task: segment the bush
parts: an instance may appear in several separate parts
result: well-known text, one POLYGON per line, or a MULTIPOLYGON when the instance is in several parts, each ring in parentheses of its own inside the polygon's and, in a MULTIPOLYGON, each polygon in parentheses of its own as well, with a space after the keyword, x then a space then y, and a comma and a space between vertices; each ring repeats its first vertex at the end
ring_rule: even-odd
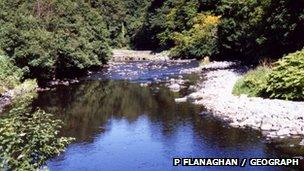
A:
POLYGON ((13 107, 15 107, 5 117, 0 120, 0 170, 36 170, 42 166, 47 160, 65 150, 65 147, 73 140, 70 138, 62 137, 58 137, 58 130, 62 121, 53 119, 52 115, 40 110, 33 111, 29 106, 34 94, 29 93, 16 101, 13 107))
POLYGON ((270 69, 266 67, 260 67, 255 70, 248 72, 244 77, 237 81, 233 89, 233 94, 238 95, 242 94, 246 94, 250 96, 259 96, 263 97, 280 99, 291 100, 295 100, 299 101, 304 99, 304 50, 302 50, 288 55, 274 64, 274 68, 270 69))
POLYGON ((250 71, 246 74, 240 79, 236 82, 233 88, 233 93, 234 95, 238 95, 245 94, 251 97, 260 96, 264 95, 263 94, 263 91, 265 88, 267 81, 268 75, 270 71, 270 68, 266 67, 258 67, 257 69, 250 71))
POLYGON ((15 98, 21 95, 23 95, 27 93, 34 92, 35 92, 38 86, 37 81, 33 79, 28 79, 26 80, 20 84, 15 87, 12 95, 13 97, 11 98, 15 98))
POLYGON ((6 91, 6 90, 15 88, 16 86, 20 84, 20 81, 22 77, 22 70, 17 67, 14 66, 8 58, 2 55, 0 55, 0 94, 6 91))
POLYGON ((290 54, 286 56, 282 59, 278 61, 273 69, 270 73, 267 82, 267 86, 265 90, 263 91, 271 98, 276 98, 290 100, 304 100, 304 48, 303 50, 290 54))

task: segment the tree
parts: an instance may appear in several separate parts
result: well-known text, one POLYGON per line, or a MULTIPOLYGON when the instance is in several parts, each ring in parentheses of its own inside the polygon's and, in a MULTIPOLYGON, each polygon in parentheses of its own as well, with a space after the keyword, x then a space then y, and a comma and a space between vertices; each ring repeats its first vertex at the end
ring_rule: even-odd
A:
POLYGON ((73 1, 69 0, 27 1, 18 0, 13 3, 6 0, 0 2, 0 47, 14 62, 19 67, 29 71, 26 76, 44 79, 49 79, 61 76, 66 76, 70 73, 75 73, 81 71, 86 70, 92 67, 100 65, 105 62, 109 56, 109 34, 104 19, 100 16, 98 12, 87 3, 81 0, 73 1))
POLYGON ((263 57, 268 57, 277 58, 282 56, 282 54, 301 48, 304 44, 303 38, 304 38, 303 28, 304 2, 299 0, 291 1, 293 0, 279 0, 281 1, 271 0, 262 1, 256 0, 250 0, 246 1, 240 0, 222 0, 219 10, 222 18, 219 28, 219 48, 222 58, 235 59, 250 62, 256 62, 263 57))

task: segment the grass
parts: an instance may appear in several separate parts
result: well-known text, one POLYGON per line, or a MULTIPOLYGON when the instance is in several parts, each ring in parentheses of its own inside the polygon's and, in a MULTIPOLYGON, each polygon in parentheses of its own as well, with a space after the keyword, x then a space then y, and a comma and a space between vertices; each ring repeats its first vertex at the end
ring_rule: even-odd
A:
POLYGON ((255 69, 250 71, 247 73, 240 79, 235 83, 233 90, 233 94, 238 96, 244 94, 250 96, 248 97, 253 97, 262 96, 261 92, 264 92, 261 90, 265 89, 265 87, 267 84, 267 80, 268 76, 271 71, 272 70, 268 67, 266 66, 260 66, 255 69))

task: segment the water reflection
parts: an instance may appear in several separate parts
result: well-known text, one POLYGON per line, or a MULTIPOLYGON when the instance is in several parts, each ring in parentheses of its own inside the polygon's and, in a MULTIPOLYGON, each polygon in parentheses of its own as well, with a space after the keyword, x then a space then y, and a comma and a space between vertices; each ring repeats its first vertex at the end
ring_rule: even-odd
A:
POLYGON ((141 87, 137 84, 129 83, 122 81, 92 81, 80 85, 76 85, 69 87, 60 87, 53 91, 41 93, 35 105, 55 114, 66 123, 63 133, 70 136, 75 136, 80 141, 89 141, 92 136, 107 128, 105 127, 106 123, 112 118, 119 119, 123 118, 130 122, 136 121, 140 115, 147 115, 152 122, 157 122, 164 121, 163 133, 169 133, 176 126, 178 121, 183 121, 183 119, 177 120, 173 123, 171 121, 177 111, 182 115, 187 115, 197 113, 199 108, 188 104, 183 104, 179 106, 175 106, 174 97, 178 95, 173 93, 161 87, 156 93, 153 88, 145 87, 141 87))
MULTIPOLYGON (((166 88, 156 84, 151 87, 142 87, 135 83, 131 83, 124 81, 90 81, 68 87, 59 87, 53 91, 40 93, 38 98, 34 104, 52 113, 65 122, 65 126, 62 129, 62 135, 76 137, 76 143, 69 148, 66 153, 62 155, 48 164, 51 170, 172 170, 172 157, 248 157, 271 157, 275 155, 268 151, 266 145, 259 140, 259 134, 252 131, 229 128, 216 119, 209 116, 202 116, 198 114, 202 108, 188 103, 176 104, 173 99, 180 94, 172 93, 166 88)), ((275 168, 260 168, 264 170, 271 170, 275 168)), ((229 168, 221 168, 229 170, 229 168)), ((276 168, 280 170, 283 168, 276 168)))

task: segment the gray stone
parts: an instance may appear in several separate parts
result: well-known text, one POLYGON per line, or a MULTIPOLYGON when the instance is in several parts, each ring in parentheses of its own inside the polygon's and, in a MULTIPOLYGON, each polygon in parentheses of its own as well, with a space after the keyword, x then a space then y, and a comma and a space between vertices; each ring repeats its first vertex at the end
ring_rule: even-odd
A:
POLYGON ((180 103, 187 102, 187 98, 185 97, 183 98, 179 98, 175 99, 176 104, 177 103, 180 103))
POLYGON ((196 92, 191 94, 187 97, 187 98, 192 101, 202 99, 202 93, 198 92, 196 92))
POLYGON ((300 146, 304 146, 304 140, 303 138, 299 144, 300 146))
POLYGON ((289 136, 290 134, 290 130, 286 128, 282 129, 280 129, 277 133, 277 135, 281 137, 282 136, 289 136))
POLYGON ((181 88, 182 87, 178 84, 173 84, 169 86, 170 89, 175 92, 179 92, 181 88))
POLYGON ((261 130, 264 131, 268 131, 272 130, 273 127, 272 124, 267 123, 263 123, 261 126, 261 130))

